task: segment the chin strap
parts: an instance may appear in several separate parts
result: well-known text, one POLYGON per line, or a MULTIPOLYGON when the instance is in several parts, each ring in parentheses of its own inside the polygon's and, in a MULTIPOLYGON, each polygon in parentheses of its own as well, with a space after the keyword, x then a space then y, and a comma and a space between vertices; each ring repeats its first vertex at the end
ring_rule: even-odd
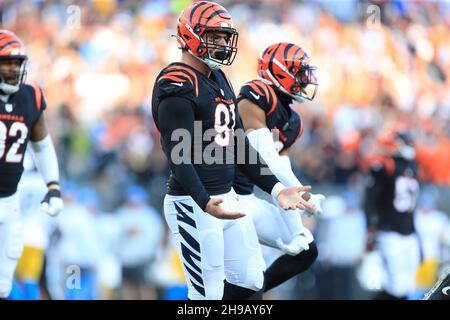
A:
POLYGON ((10 95, 16 93, 20 88, 20 84, 14 85, 10 85, 4 82, 1 82, 0 85, 0 91, 4 93, 6 95, 10 95))

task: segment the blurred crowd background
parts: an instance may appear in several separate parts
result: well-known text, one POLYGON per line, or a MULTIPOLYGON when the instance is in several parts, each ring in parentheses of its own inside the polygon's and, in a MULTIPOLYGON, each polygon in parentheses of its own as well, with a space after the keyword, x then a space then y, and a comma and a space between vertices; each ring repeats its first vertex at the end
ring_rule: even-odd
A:
MULTIPOLYGON (((27 80, 39 84, 44 90, 48 106, 47 115, 59 158, 67 209, 62 220, 50 222, 51 238, 41 246, 48 249, 46 271, 50 297, 59 299, 83 297, 100 299, 119 298, 167 299, 184 296, 183 277, 162 215, 162 200, 165 194, 168 168, 150 112, 151 94, 154 80, 162 68, 179 57, 175 39, 169 36, 175 33, 176 19, 189 0, 86 0, 82 1, 4 0, 0 2, 0 22, 2 27, 16 32, 26 45, 29 57, 27 80), (67 266, 82 266, 88 291, 79 296, 67 289, 67 266)), ((304 184, 311 184, 314 190, 328 195, 324 217, 304 221, 312 229, 319 244, 319 260, 312 269, 271 293, 270 297, 283 299, 366 298, 379 289, 383 277, 377 256, 364 255, 365 227, 362 197, 367 175, 368 159, 374 150, 375 136, 383 125, 394 122, 411 128, 414 136, 422 186, 418 209, 418 229, 423 231, 431 257, 437 261, 431 277, 444 265, 450 263, 448 214, 450 210, 450 81, 450 2, 442 1, 270 0, 216 1, 229 9, 239 33, 237 58, 232 66, 224 69, 231 79, 236 91, 245 82, 256 77, 256 58, 267 45, 283 41, 293 42, 305 48, 318 68, 319 90, 314 102, 293 105, 305 123, 304 133, 294 148, 292 159, 296 173, 304 184)), ((279 253, 265 249, 267 260, 273 259, 279 253)), ((426 288, 433 281, 420 280, 426 288)))

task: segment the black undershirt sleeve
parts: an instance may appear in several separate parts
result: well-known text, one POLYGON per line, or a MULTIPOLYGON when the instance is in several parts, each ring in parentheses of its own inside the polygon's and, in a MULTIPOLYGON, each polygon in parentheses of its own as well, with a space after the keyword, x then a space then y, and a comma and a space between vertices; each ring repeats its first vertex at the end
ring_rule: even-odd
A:
MULTIPOLYGON (((242 161, 238 161, 239 157, 239 152, 243 152, 243 150, 235 149, 235 157, 237 165, 242 172, 254 183, 260 188, 264 191, 270 194, 275 184, 279 182, 275 175, 273 175, 267 165, 257 151, 253 148, 249 142, 248 138, 245 136, 244 146, 245 152, 245 163, 239 163, 242 161), (251 154, 256 155, 256 157, 250 157, 251 154), (255 161, 249 161, 251 160, 257 160, 255 161)), ((244 129, 241 120, 237 112, 236 117, 236 123, 235 128, 244 131, 244 129)), ((235 146, 238 146, 238 142, 235 137, 235 146)))
POLYGON ((206 189, 203 185, 191 161, 191 146, 194 141, 190 140, 189 148, 180 149, 180 153, 175 154, 183 159, 189 159, 188 163, 183 162, 179 164, 173 162, 171 155, 173 148, 180 143, 180 140, 172 141, 171 137, 173 132, 178 129, 185 129, 189 134, 189 138, 193 139, 194 121, 193 103, 190 100, 179 97, 168 97, 161 100, 158 110, 158 122, 161 135, 161 141, 168 160, 170 169, 175 178, 181 185, 187 194, 191 196, 201 209, 205 210, 207 203, 211 199, 206 189), (188 154, 184 154, 185 150, 188 154))

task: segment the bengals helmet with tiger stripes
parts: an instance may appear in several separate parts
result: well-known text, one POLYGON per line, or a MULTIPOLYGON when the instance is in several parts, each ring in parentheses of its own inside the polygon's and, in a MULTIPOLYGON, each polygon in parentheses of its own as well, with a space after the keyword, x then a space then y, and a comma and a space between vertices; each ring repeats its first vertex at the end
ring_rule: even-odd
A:
POLYGON ((195 1, 184 10, 178 18, 177 35, 178 44, 180 48, 186 50, 195 57, 203 62, 211 69, 216 70, 225 65, 231 65, 237 53, 237 44, 238 34, 233 25, 232 17, 224 7, 216 3, 208 1, 195 1), (225 35, 225 44, 221 44, 217 34, 225 35))
POLYGON ((390 155, 396 155, 408 160, 411 160, 415 158, 415 152, 413 135, 408 128, 404 125, 400 123, 389 123, 384 126, 377 136, 377 141, 382 150, 383 151, 390 155))
POLYGON ((313 100, 317 91, 318 84, 315 72, 316 66, 310 66, 309 55, 300 47, 291 43, 283 42, 271 45, 264 50, 258 60, 258 73, 260 77, 269 82, 278 89, 292 97, 297 101, 302 102, 305 100, 313 100))
POLYGON ((0 64, 4 64, 4 62, 17 60, 19 64, 17 70, 1 70, 4 68, 0 68, 0 92, 9 95, 15 93, 19 90, 21 84, 25 81, 27 56, 25 52, 25 48, 22 42, 14 33, 7 30, 0 30, 0 64))

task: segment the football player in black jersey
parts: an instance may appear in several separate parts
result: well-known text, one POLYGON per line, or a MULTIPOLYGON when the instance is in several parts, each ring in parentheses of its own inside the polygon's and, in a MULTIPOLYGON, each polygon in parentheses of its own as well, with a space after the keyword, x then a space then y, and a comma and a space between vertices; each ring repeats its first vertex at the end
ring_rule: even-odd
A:
MULTIPOLYGON (((238 99, 239 113, 251 145, 259 152, 275 176, 286 186, 303 186, 292 171, 289 155, 290 148, 301 136, 304 127, 300 117, 290 106, 294 100, 301 102, 314 99, 317 88, 317 81, 315 75, 316 68, 310 64, 309 56, 302 48, 294 44, 282 42, 268 46, 262 53, 258 61, 258 73, 260 78, 246 83, 241 89, 238 99)), ((285 254, 278 258, 265 272, 266 279, 265 291, 272 289, 292 277, 310 267, 315 260, 318 254, 311 232, 302 225, 300 209, 295 213, 283 211, 280 207, 259 198, 253 193, 254 185, 242 171, 238 169, 234 184, 234 188, 239 197, 239 210, 249 212, 254 222, 259 240, 262 244, 282 250, 285 254)), ((326 198, 319 194, 312 194, 308 201, 316 204, 316 209, 312 214, 319 215, 321 210, 321 202, 326 198)))
POLYGON ((261 291, 264 281, 264 268, 261 250, 251 218, 236 210, 237 196, 232 188, 236 166, 242 169, 256 184, 275 198, 284 209, 299 208, 314 211, 315 207, 302 199, 299 192, 311 189, 307 187, 286 188, 271 172, 263 176, 264 163, 258 158, 250 163, 250 154, 253 150, 243 135, 244 151, 240 149, 235 130, 243 128, 236 110, 236 98, 230 83, 220 68, 233 62, 237 49, 237 32, 233 25, 232 18, 225 8, 213 2, 199 1, 191 4, 180 14, 177 27, 177 40, 182 52, 181 61, 171 64, 163 69, 156 79, 152 97, 152 110, 154 121, 161 134, 161 142, 168 159, 171 172, 164 204, 165 218, 176 240, 189 290, 188 299, 245 299, 261 291))
POLYGON ((366 189, 364 207, 367 218, 368 228, 368 250, 378 249, 383 260, 387 278, 382 292, 375 299, 406 299, 408 295, 413 293, 415 289, 416 272, 420 264, 420 247, 418 238, 415 232, 413 216, 416 206, 416 201, 419 195, 419 183, 417 179, 417 166, 415 160, 415 152, 411 135, 409 131, 403 128, 398 124, 387 124, 377 137, 380 152, 371 160, 370 181, 366 189))
POLYGON ((17 187, 23 171, 23 161, 28 142, 30 140, 36 166, 39 170, 48 187, 48 192, 42 201, 42 210, 51 216, 57 216, 63 208, 59 185, 59 172, 57 159, 54 147, 47 128, 44 112, 46 105, 41 88, 24 83, 26 72, 26 65, 27 59, 23 43, 14 33, 6 30, 0 30, 0 298, 6 298, 10 295, 14 271, 23 249, 23 228, 20 214, 19 199, 17 192, 17 187))

